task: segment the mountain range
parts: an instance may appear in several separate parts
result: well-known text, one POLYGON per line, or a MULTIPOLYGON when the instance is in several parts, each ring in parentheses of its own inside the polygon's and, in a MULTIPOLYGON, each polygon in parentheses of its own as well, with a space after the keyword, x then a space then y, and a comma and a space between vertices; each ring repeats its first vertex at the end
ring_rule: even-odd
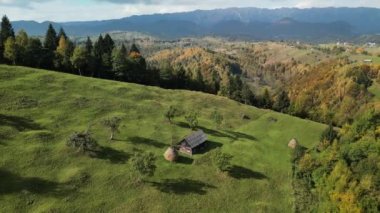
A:
POLYGON ((94 35, 106 32, 115 31, 131 31, 140 32, 166 39, 173 39, 183 37, 212 35, 235 38, 262 40, 273 39, 297 39, 311 41, 344 39, 362 35, 375 35, 380 33, 380 9, 374 8, 311 8, 307 9, 289 8, 272 9, 250 8, 227 8, 229 9, 199 10, 188 12, 132 16, 119 19, 96 21, 68 22, 52 22, 48 21, 40 23, 33 21, 16 21, 12 23, 16 30, 25 29, 30 35, 44 35, 49 23, 52 23, 56 28, 63 27, 68 34, 79 36, 94 35))

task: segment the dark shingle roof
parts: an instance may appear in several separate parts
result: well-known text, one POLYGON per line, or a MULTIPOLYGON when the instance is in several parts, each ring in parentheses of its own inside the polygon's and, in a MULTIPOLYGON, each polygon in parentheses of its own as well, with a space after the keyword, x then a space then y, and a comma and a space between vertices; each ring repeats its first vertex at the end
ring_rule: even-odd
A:
POLYGON ((188 136, 184 139, 191 148, 194 148, 205 142, 207 139, 207 135, 201 130, 199 130, 195 132, 188 136))

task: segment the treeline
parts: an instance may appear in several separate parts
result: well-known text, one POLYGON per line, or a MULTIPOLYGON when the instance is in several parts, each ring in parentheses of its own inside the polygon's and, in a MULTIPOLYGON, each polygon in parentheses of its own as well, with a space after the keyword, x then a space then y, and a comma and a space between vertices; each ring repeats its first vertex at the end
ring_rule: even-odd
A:
POLYGON ((352 125, 347 125, 338 132, 331 126, 326 129, 321 136, 319 145, 309 150, 304 149, 300 145, 294 152, 293 165, 294 173, 293 186, 295 191, 296 205, 296 212, 380 212, 380 115, 379 111, 372 109, 357 118, 352 125))
POLYGON ((242 103, 265 108, 271 108, 285 113, 289 105, 289 99, 287 94, 283 91, 278 93, 274 99, 267 89, 263 94, 254 94, 250 87, 246 82, 242 81, 241 76, 232 72, 226 72, 222 77, 216 72, 212 72, 211 80, 207 79, 200 69, 190 71, 185 69, 182 65, 173 66, 169 63, 163 60, 157 65, 148 65, 145 59, 136 45, 132 44, 128 51, 124 44, 117 45, 109 34, 102 35, 94 42, 88 37, 86 42, 76 43, 71 40, 62 28, 57 32, 51 24, 49 26, 43 39, 28 36, 26 32, 22 30, 16 35, 8 18, 4 15, 1 25, 0 48, 0 62, 9 64, 54 70, 69 73, 92 77, 159 86, 172 89, 183 89, 199 91, 225 96, 242 103))

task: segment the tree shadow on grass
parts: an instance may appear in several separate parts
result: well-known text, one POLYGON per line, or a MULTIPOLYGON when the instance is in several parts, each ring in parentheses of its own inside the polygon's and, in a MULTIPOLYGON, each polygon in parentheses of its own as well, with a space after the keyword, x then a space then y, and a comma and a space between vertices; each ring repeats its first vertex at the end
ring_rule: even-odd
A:
POLYGON ((179 155, 176 161, 174 162, 181 164, 191 165, 192 164, 194 160, 191 158, 190 158, 183 156, 179 155))
POLYGON ((158 148, 163 148, 167 146, 166 144, 162 143, 152 139, 136 136, 137 137, 132 137, 128 138, 132 143, 139 144, 143 144, 152 146, 158 148))
POLYGON ((231 177, 238 179, 257 179, 261 180, 263 179, 267 179, 269 178, 265 175, 259 172, 253 171, 247 168, 239 166, 234 165, 228 172, 231 177))
POLYGON ((63 196, 69 193, 70 191, 66 185, 36 177, 21 177, 9 171, 0 168, 0 196, 2 195, 14 193, 19 193, 25 191, 36 194, 43 194, 55 196, 63 196))
POLYGON ((232 137, 233 138, 237 140, 238 139, 242 139, 240 138, 244 139, 256 141, 257 139, 257 138, 251 135, 245 134, 247 133, 236 132, 228 130, 225 131, 228 132, 232 137))
POLYGON ((203 195, 207 194, 207 190, 210 189, 215 189, 216 187, 212 185, 196 180, 186 179, 166 179, 161 182, 150 182, 152 185, 154 187, 160 191, 166 193, 180 195, 194 194, 203 195))
POLYGON ((204 154, 208 152, 217 148, 219 148, 223 146, 223 144, 221 143, 208 140, 209 141, 206 141, 204 146, 201 148, 195 151, 194 155, 200 154, 204 154))
POLYGON ((115 164, 119 164, 126 163, 129 157, 130 156, 126 153, 122 151, 117 150, 110 147, 107 147, 101 146, 90 155, 91 157, 101 159, 108 160, 112 163, 115 164))
POLYGON ((18 130, 18 131, 33 130, 39 130, 41 129, 40 125, 36 123, 32 120, 27 118, 17 116, 7 115, 0 114, 0 126, 10 126, 18 130))

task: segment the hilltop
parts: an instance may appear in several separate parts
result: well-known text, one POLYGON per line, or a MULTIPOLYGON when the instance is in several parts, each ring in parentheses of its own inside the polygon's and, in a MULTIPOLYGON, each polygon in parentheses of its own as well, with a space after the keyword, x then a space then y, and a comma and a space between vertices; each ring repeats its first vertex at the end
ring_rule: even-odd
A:
POLYGON ((293 196, 291 152, 287 146, 290 139, 297 138, 302 145, 308 148, 314 147, 317 143, 325 125, 266 110, 244 105, 226 98, 202 93, 179 90, 167 90, 154 87, 96 79, 30 68, 0 65, 0 181, 0 212, 96 211, 137 212, 166 212, 175 210, 179 212, 242 211, 288 212, 293 210, 295 201, 293 196), (199 125, 209 137, 207 148, 204 152, 191 157, 183 156, 174 164, 165 161, 162 156, 166 148, 170 146, 172 138, 181 138, 190 133, 183 116, 177 117, 172 125, 168 123, 163 115, 170 106, 174 106, 185 112, 194 110, 199 112, 199 125), (154 176, 139 184, 134 184, 129 159, 135 152, 153 152, 157 159, 157 170, 154 176), (87 128, 102 147, 98 154, 92 157, 79 154, 66 146, 66 141, 73 132, 86 130, 87 128), (208 164, 209 153, 218 147, 232 156, 233 169, 229 175, 219 173, 208 164), (117 140, 108 142, 108 131, 100 124, 100 120, 115 115, 122 117, 120 132, 115 136, 117 140), (224 116, 224 123, 220 129, 216 128, 210 117, 215 108, 224 116))

